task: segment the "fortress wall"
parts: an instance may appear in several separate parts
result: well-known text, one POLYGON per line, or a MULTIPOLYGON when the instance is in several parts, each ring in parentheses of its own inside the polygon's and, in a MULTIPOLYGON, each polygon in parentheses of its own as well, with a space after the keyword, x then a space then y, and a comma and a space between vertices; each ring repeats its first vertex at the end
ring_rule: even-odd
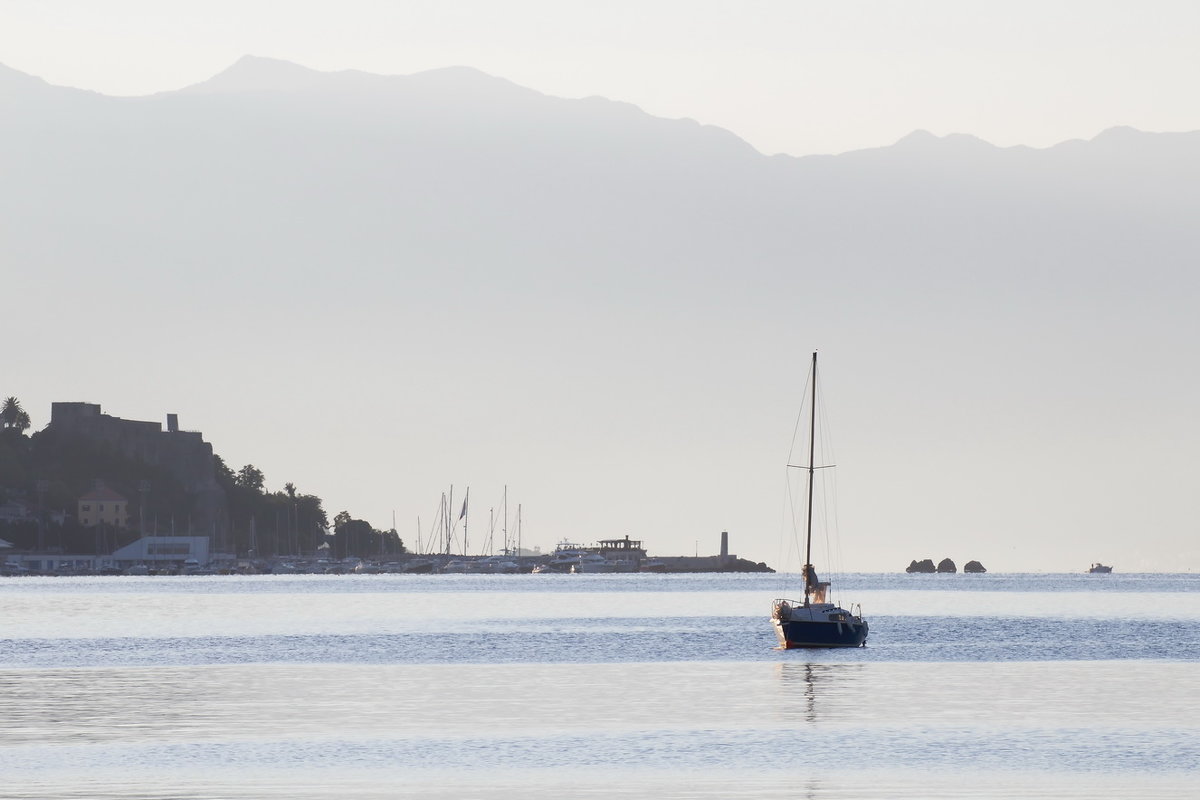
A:
POLYGON ((225 492, 216 481, 214 452, 211 444, 203 440, 201 432, 164 430, 161 423, 125 419, 103 414, 99 404, 80 402, 52 402, 50 427, 58 431, 110 446, 127 456, 167 470, 191 496, 194 505, 193 526, 207 533, 214 529, 222 529, 228 516, 225 492))

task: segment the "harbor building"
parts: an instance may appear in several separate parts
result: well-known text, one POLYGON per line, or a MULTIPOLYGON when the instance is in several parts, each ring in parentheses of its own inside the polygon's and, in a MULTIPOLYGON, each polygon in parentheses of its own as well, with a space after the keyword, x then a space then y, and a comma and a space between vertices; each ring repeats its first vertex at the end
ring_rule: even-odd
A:
POLYGON ((207 565, 210 560, 210 536, 144 536, 141 538, 112 552, 106 559, 119 568, 127 568, 135 564, 144 564, 148 566, 182 566, 188 563, 199 565, 207 565))

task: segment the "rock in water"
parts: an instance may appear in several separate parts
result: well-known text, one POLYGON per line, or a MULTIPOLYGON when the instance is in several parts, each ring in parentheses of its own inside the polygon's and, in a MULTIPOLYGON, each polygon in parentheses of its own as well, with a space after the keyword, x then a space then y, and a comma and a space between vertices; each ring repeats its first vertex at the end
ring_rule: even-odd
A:
POLYGON ((987 570, 979 561, 973 560, 965 563, 963 570, 964 573, 986 573, 987 570))
POLYGON ((937 573, 957 573, 957 568, 954 562, 950 558, 946 558, 937 564, 937 573))

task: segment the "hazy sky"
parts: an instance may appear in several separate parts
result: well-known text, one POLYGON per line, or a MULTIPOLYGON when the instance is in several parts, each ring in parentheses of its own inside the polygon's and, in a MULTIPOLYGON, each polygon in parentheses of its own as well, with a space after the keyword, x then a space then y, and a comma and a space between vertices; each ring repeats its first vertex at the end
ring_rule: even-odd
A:
POLYGON ((467 65, 564 98, 600 95, 633 103, 654 115, 691 118, 728 128, 766 153, 827 153, 889 144, 915 129, 971 133, 999 145, 1047 146, 1069 138, 1088 138, 1115 124, 1156 131, 1200 129, 1200 4, 1183 0, 1137 4, 1107 0, 847 2, 715 2, 711 0, 599 3, 570 0, 511 0, 505 3, 381 0, 271 2, 267 0, 111 0, 107 2, 0 0, 0 62, 55 83, 115 94, 147 94, 205 80, 246 53, 284 59, 322 70, 356 69, 385 74, 404 74, 451 65, 467 65))
MULTIPOLYGON (((0 319, 23 344, 5 359, 0 392, 19 396, 39 430, 53 401, 97 401, 111 415, 155 421, 174 411, 232 464, 256 463, 276 490, 287 480, 383 528, 397 521, 410 544, 417 514, 427 529, 445 487, 472 485, 474 543, 509 485, 522 505, 526 546, 633 534, 659 555, 715 551, 720 530, 730 529, 738 554, 790 567, 778 543, 782 451, 812 348, 828 353, 845 514, 856 569, 900 569, 912 558, 982 559, 991 570, 1080 570, 1093 560, 1116 561, 1121 571, 1191 569, 1199 558, 1191 453, 1200 446, 1197 257, 1196 139, 1114 131, 1092 143, 1045 151, 1005 150, 916 136, 890 151, 820 160, 758 159, 727 135, 645 119, 611 103, 562 103, 512 91, 509 121, 470 109, 462 129, 415 93, 389 117, 342 121, 296 96, 297 117, 249 104, 202 115, 185 95, 147 103, 81 103, 79 124, 48 138, 36 112, 0 127, 0 285, 23 300, 0 319), (259 112, 303 121, 292 150, 277 151, 259 112), (615 133, 633 149, 600 171, 595 139, 615 133), (557 125, 564 167, 545 168, 545 120, 557 125), (85 347, 100 331, 105 348, 139 359, 117 369, 85 347), (515 182, 460 156, 466 152, 518 170, 515 182), (108 149, 94 148, 95 129, 123 132, 108 149), (292 194, 290 178, 299 169, 317 189, 292 194), (382 125, 383 137, 356 137, 356 124, 382 125), (1129 465, 1117 492, 1113 464, 1129 465)), ((249 53, 315 68, 399 75, 461 64, 561 98, 601 95, 667 118, 687 117, 726 128, 767 153, 811 154, 889 145, 916 129, 1043 147, 1123 125, 1147 131, 1200 131, 1200 4, 1087 2, 652 2, 229 2, 0 2, 0 63, 55 83, 119 95, 154 94, 207 80, 249 53)), ((426 79, 452 99, 496 83, 462 71, 426 79)))

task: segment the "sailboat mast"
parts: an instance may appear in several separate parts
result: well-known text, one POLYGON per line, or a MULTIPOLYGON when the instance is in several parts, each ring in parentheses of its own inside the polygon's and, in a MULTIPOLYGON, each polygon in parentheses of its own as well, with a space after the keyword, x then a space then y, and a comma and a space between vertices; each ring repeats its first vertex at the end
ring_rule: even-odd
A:
POLYGON ((817 353, 814 351, 812 358, 812 386, 810 432, 810 453, 808 469, 808 487, 807 510, 805 570, 805 605, 808 604, 811 590, 816 587, 810 586, 810 577, 812 573, 811 549, 815 460, 815 430, 817 393, 816 389, 817 377, 817 353))

